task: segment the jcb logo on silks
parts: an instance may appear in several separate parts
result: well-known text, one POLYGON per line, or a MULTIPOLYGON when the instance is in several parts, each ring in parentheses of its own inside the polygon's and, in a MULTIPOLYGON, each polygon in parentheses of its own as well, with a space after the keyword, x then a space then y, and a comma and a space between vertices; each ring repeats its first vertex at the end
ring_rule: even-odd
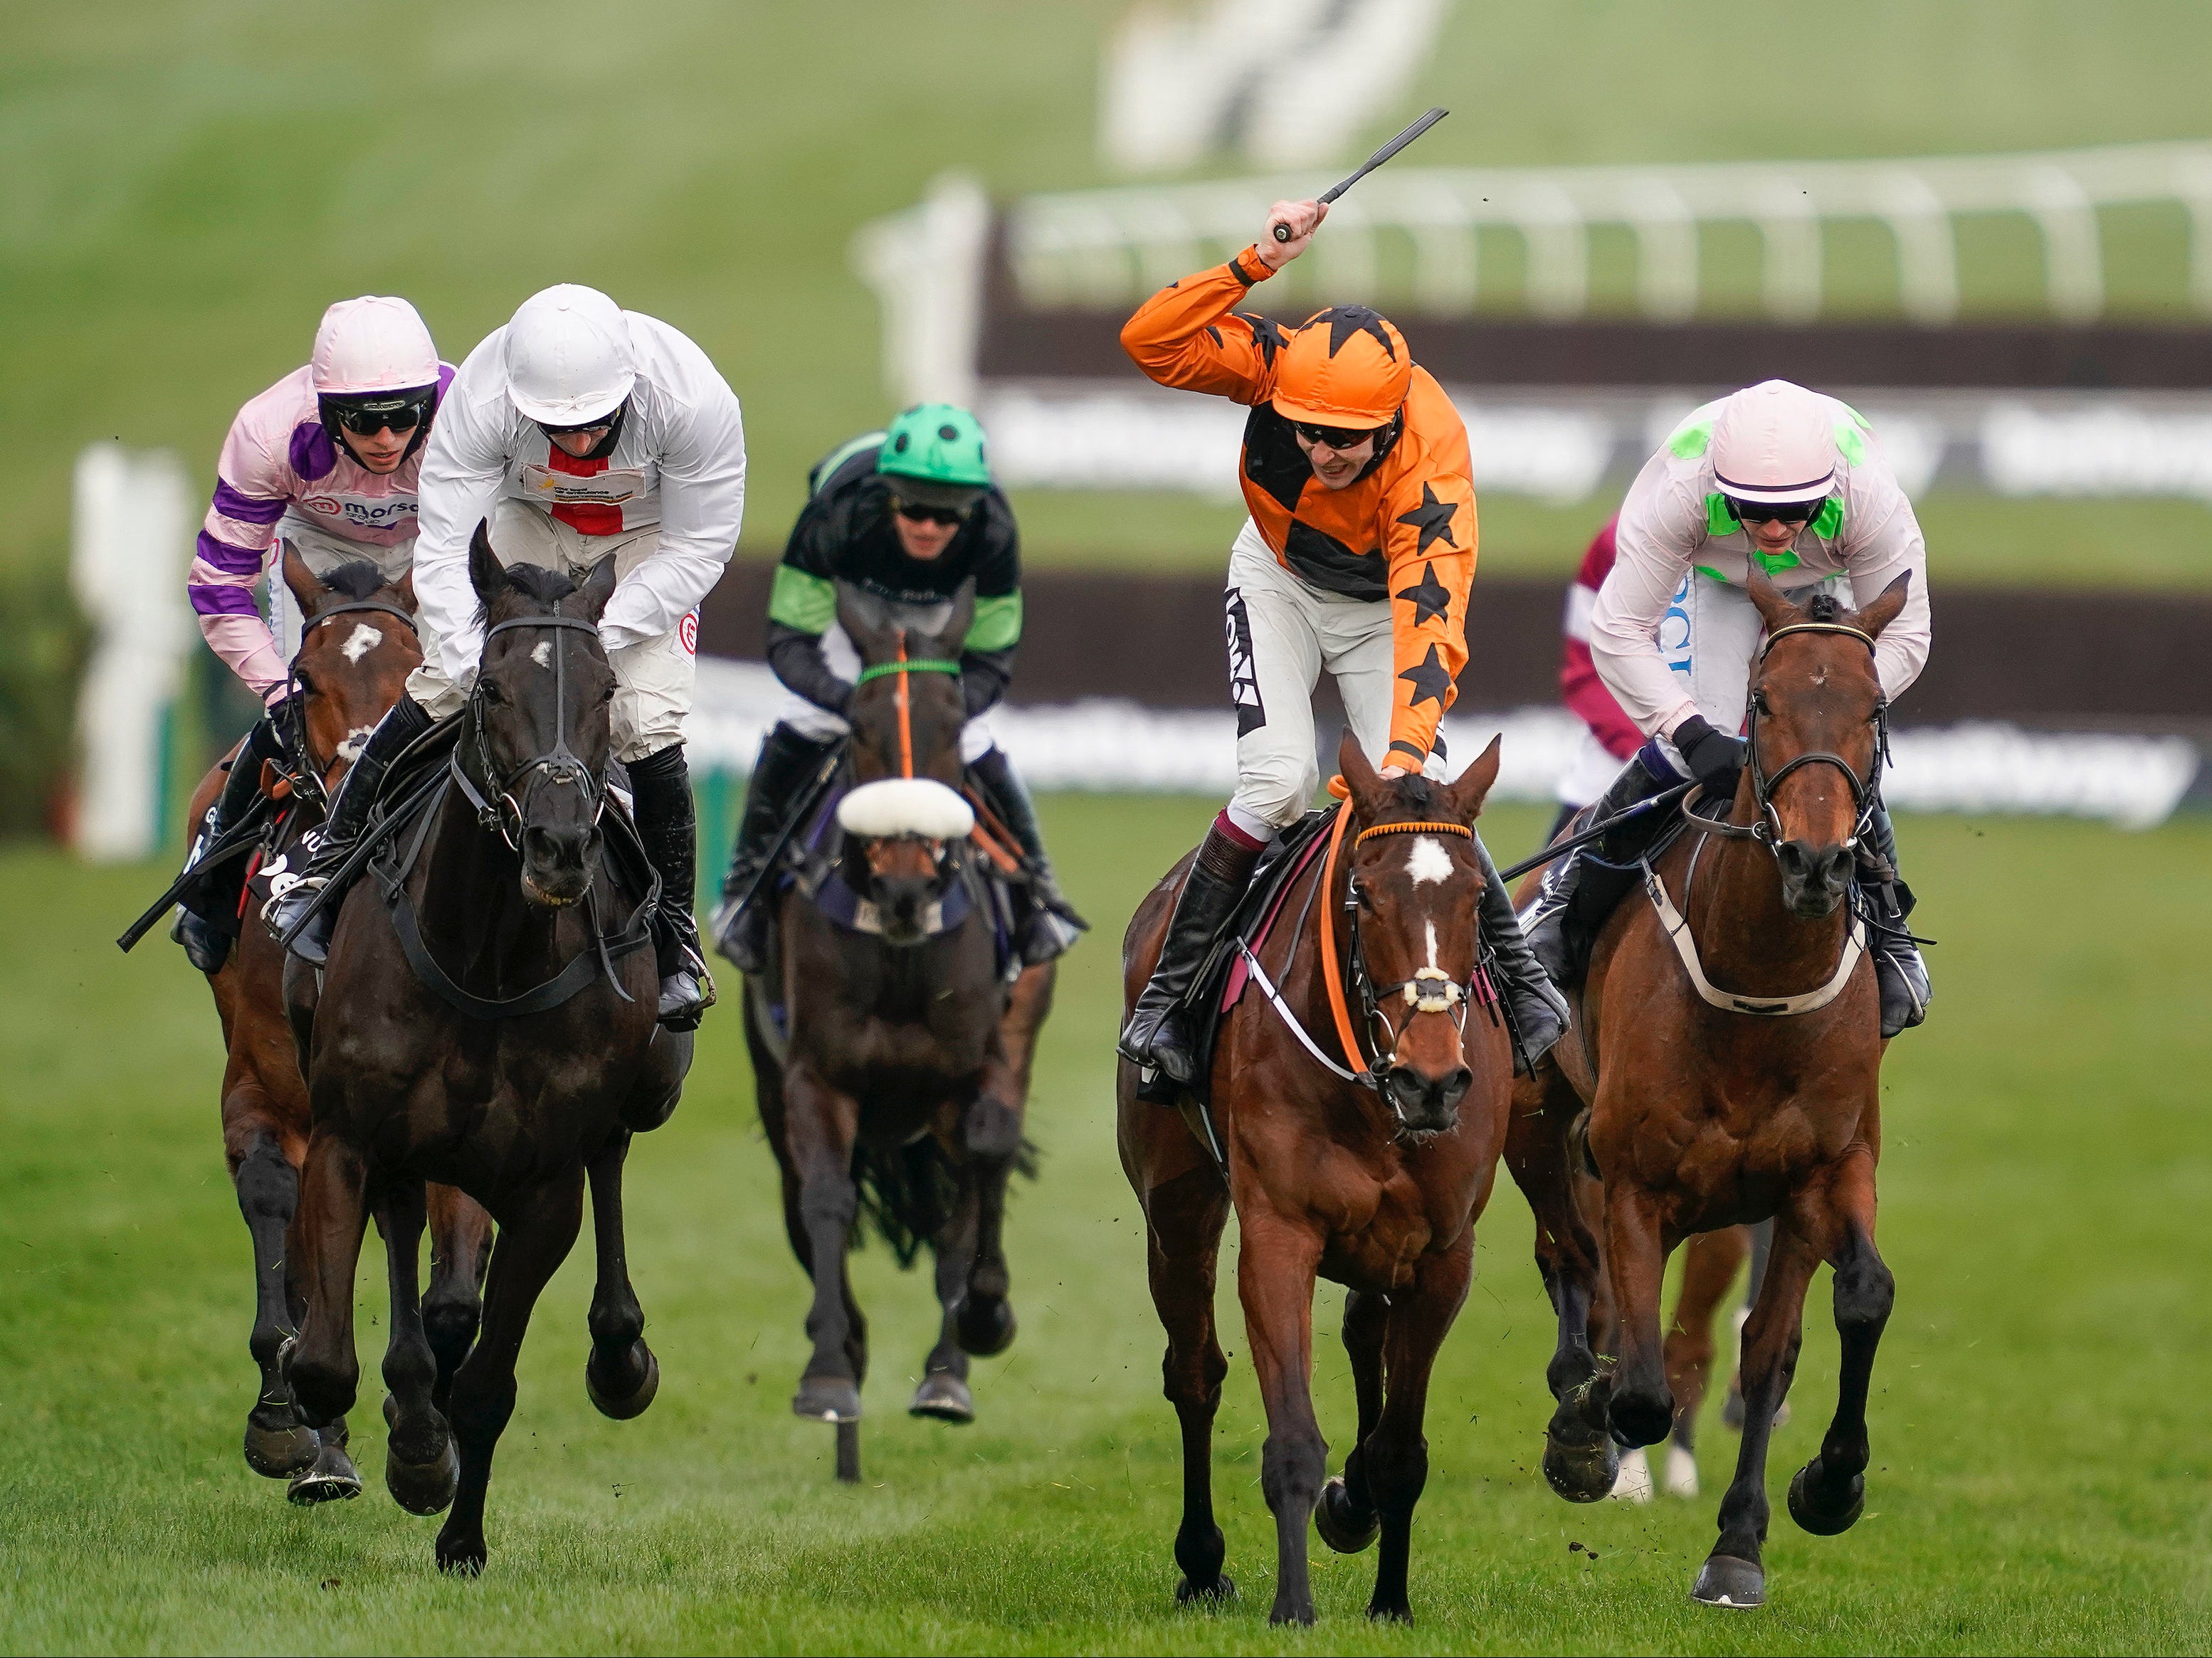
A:
POLYGON ((1265 726, 1267 718, 1256 677, 1249 611, 1238 589, 1230 587, 1225 593, 1225 637, 1229 659, 1231 696, 1237 711, 1239 738, 1265 726))

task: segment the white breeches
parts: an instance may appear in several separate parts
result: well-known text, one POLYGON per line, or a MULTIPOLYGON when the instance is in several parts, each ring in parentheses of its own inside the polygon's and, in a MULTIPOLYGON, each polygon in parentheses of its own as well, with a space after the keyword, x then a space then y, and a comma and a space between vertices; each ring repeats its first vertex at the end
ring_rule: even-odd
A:
MULTIPOLYGON (((1765 635, 1765 624, 1747 592, 1692 570, 1679 587, 1662 620, 1656 641, 1661 655, 1711 726, 1722 732, 1738 733, 1747 714, 1749 682, 1765 635)), ((1802 605, 1814 592, 1826 591, 1849 605, 1853 599, 1848 574, 1838 573, 1819 581, 1787 588, 1787 596, 1802 605)), ((1681 776, 1689 774, 1672 742, 1662 738, 1660 748, 1681 776)))
MULTIPOLYGON (((617 685, 611 711, 616 758, 630 763, 682 741, 696 679, 696 611, 667 633, 611 651, 608 658, 617 685)), ((560 569, 578 579, 606 556, 614 556, 617 582, 657 550, 660 531, 656 525, 613 536, 586 536, 525 501, 501 501, 494 507, 489 534, 502 562, 560 569)), ((465 694, 429 659, 409 676, 408 693, 434 717, 441 718, 461 708, 465 694)))

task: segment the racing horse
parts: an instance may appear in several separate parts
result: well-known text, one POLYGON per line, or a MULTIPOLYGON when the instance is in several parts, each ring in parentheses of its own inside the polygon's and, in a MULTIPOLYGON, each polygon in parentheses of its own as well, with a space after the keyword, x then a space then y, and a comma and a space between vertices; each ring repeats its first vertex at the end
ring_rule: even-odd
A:
MULTIPOLYGON (((320 1436, 301 1419, 282 1366, 302 1309, 295 1225, 300 1173, 310 1133, 308 1096, 282 1003, 283 952, 263 927, 244 925, 222 966, 209 977, 228 1049, 220 1102, 226 1159, 252 1242, 257 1296, 249 1347, 260 1374, 259 1393, 245 1429, 245 1459, 258 1473, 289 1479, 289 1496, 302 1503, 357 1496, 362 1485, 347 1454, 343 1419, 320 1436)), ((388 586, 366 560, 342 564, 319 577, 289 548, 280 568, 302 614, 301 645, 291 664, 286 756, 268 763, 261 780, 270 805, 241 835, 256 844, 234 854, 246 868, 205 871, 243 915, 270 883, 282 880, 301 837, 316 828, 361 739, 398 697, 408 673, 421 659, 410 582, 388 586)), ((427 1193, 434 1267, 422 1315, 435 1359, 440 1397, 475 1337, 491 1223, 478 1206, 447 1187, 427 1193)), ((193 797, 191 822, 204 817, 233 765, 264 763, 242 745, 204 779, 193 797)), ((379 1214, 387 1232, 398 1218, 379 1214)))
POLYGON ((1516 1112, 1507 1160, 1537 1216, 1537 1257, 1559 1316, 1559 1343, 1547 1376, 1559 1405, 1548 1427, 1545 1473, 1570 1500, 1597 1501, 1614 1482, 1617 1445, 1645 1446, 1665 1437, 1674 1417, 1660 1330, 1659 1294, 1667 1254, 1691 1235, 1773 1218, 1774 1242, 1741 1345, 1742 1435, 1735 1475, 1720 1506, 1718 1538, 1691 1592, 1705 1604, 1741 1608, 1764 1603, 1767 1449, 1799 1353, 1806 1289, 1820 1262, 1832 1265, 1841 1358, 1838 1404, 1819 1453, 1791 1480, 1788 1508, 1799 1526, 1818 1536, 1841 1533, 1861 1515, 1869 1449, 1865 1412, 1875 1357, 1893 1299, 1893 1280, 1875 1243, 1875 1171, 1880 1149, 1878 997, 1863 911, 1851 890, 1856 851, 1886 752, 1886 704, 1874 666, 1875 641, 1904 605, 1908 574, 1856 612, 1821 594, 1801 609, 1754 569, 1747 588, 1768 631, 1750 686, 1746 774, 1724 818, 1683 809, 1684 832, 1645 866, 1644 899, 1626 902, 1600 932, 1569 1036, 1556 1045, 1516 1112), (1620 1325, 1617 1368, 1601 1366, 1588 1344, 1588 1315, 1599 1272, 1607 1274, 1620 1325), (1601 1246, 1574 1211, 1571 1170, 1585 1157, 1601 1185, 1601 1246))
MULTIPOLYGON (((1210 1121, 1141 1100, 1138 1068, 1122 1060, 1118 1084, 1121 1159, 1147 1219, 1150 1288, 1168 1339, 1164 1379, 1183 1433, 1184 1509, 1174 1550, 1183 1573, 1177 1600, 1216 1601, 1233 1593, 1211 1496, 1211 1432, 1226 1370, 1212 1312, 1218 1240, 1232 1204, 1240 1224, 1239 1293, 1268 1423, 1261 1480, 1278 1530, 1273 1623, 1314 1621, 1305 1533, 1310 1516, 1332 1549, 1353 1552, 1382 1538, 1370 1617, 1407 1621, 1410 1523, 1428 1473, 1422 1426, 1430 1371, 1471 1283, 1474 1223, 1486 1204, 1506 1134, 1513 1053, 1479 950, 1475 918, 1485 880, 1472 828, 1498 768, 1497 742, 1448 786, 1415 776, 1382 780, 1348 732, 1339 756, 1347 799, 1337 814, 1326 859, 1292 870, 1280 904, 1297 907, 1297 921, 1242 947, 1246 975, 1221 1024, 1210 1068, 1210 1121), (1340 1477, 1325 1481, 1328 1451, 1310 1400, 1312 1305, 1317 1275, 1347 1285, 1342 1334, 1356 1385, 1358 1433, 1340 1477)), ((1140 904, 1124 941, 1125 993, 1132 1003, 1147 982, 1188 856, 1140 904)))
POLYGON ((412 1260, 393 1252, 387 1481, 404 1508, 427 1515, 453 1506, 435 1546, 441 1569, 472 1575, 485 1564, 484 1507, 494 1450, 515 1404, 514 1368, 532 1305, 575 1240, 588 1176, 598 1255, 586 1389, 603 1414, 634 1418, 653 1400, 659 1376, 626 1268, 620 1181, 632 1133, 659 1127, 673 1111, 693 1044, 656 1026, 657 974, 648 922, 659 885, 607 784, 613 678, 596 626, 615 584, 611 559, 575 586, 566 575, 521 564, 502 570, 480 525, 468 564, 487 627, 480 671, 444 751, 428 736, 416 746, 442 763, 398 762, 385 795, 405 794, 369 832, 384 850, 344 899, 321 979, 295 957, 286 969, 287 1005, 307 1056, 313 1124, 303 1175, 301 1223, 307 1313, 286 1373, 310 1423, 337 1420, 356 1396, 352 1284, 369 1206, 409 1206, 427 1179, 459 1187, 497 1220, 480 1334, 441 1408, 433 1395, 434 1362, 411 1293, 412 1260), (625 925, 601 924, 632 903, 625 925))
POLYGON ((974 1420, 969 1358, 1002 1353, 1017 1333, 1001 1234, 1010 1175, 1028 1160, 1023 1127, 1036 1040, 1050 1008, 1057 968, 1011 958, 1005 911, 982 864, 995 843, 1001 868, 1013 861, 961 792, 963 702, 957 662, 974 613, 973 586, 964 587, 935 633, 911 632, 876 618, 856 591, 840 583, 838 619, 864 665, 849 705, 848 786, 821 829, 836 857, 820 854, 776 902, 775 945, 765 973, 748 981, 744 1017, 762 1121, 778 1162, 787 1237, 814 1292, 805 1326, 813 1345, 792 1405, 797 1416, 836 1424, 837 1479, 859 1480, 859 1424, 868 1357, 866 1322, 851 1289, 846 1255, 864 1207, 906 1265, 925 1239, 933 1250, 942 1321, 908 1412, 960 1424, 974 1420))

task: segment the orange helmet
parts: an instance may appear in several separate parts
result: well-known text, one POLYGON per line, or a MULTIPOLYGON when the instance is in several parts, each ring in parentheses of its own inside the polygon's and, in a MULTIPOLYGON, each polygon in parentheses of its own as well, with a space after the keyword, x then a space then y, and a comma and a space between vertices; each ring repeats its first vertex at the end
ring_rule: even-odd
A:
POLYGON ((1278 361, 1273 408, 1287 420, 1340 428, 1373 428, 1389 424, 1404 404, 1410 387, 1412 364, 1406 342, 1395 326, 1370 308, 1341 305, 1318 313, 1291 335, 1278 361))

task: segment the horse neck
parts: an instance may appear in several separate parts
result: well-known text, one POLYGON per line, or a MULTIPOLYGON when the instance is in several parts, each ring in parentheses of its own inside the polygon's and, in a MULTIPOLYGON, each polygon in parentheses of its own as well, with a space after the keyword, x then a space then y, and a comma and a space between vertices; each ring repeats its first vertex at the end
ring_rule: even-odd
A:
MULTIPOLYGON (((1782 902, 1780 869, 1771 852, 1760 841, 1692 835, 1684 836, 1690 855, 1704 850, 1696 861, 1694 884, 1681 905, 1709 975, 1729 988, 1748 993, 1789 994, 1820 982, 1835 966, 1848 922, 1848 902, 1827 917, 1809 920, 1792 914, 1782 902)), ((1730 823, 1745 828, 1759 820, 1747 777, 1740 786, 1730 823)), ((1680 866, 1686 880, 1691 866, 1686 860, 1680 866)))
MULTIPOLYGON (((1324 905, 1328 909, 1336 972, 1355 1037, 1370 1036, 1358 1000, 1352 972, 1354 946, 1353 919, 1345 908, 1351 887, 1352 834, 1349 829, 1333 869, 1325 851, 1316 854, 1310 874, 1300 877, 1285 900, 1281 918, 1285 924, 1303 920, 1290 941, 1280 987, 1286 1003, 1325 1054, 1341 1047, 1323 971, 1321 919, 1324 905)), ((1383 1139, 1395 1137, 1395 1125, 1376 1092, 1364 1087, 1353 1088, 1319 1072, 1302 1052, 1297 1060, 1330 1088, 1348 1089, 1383 1139)), ((1364 1070, 1369 1058, 1363 1049, 1340 1055, 1347 1068, 1364 1070)))
POLYGON ((500 993, 500 988, 535 983, 566 961, 560 935, 565 916, 586 914, 588 901, 560 911, 529 903, 520 893, 519 858, 497 835, 485 829, 459 790, 448 787, 410 884, 421 933, 449 974, 480 993, 500 993))

